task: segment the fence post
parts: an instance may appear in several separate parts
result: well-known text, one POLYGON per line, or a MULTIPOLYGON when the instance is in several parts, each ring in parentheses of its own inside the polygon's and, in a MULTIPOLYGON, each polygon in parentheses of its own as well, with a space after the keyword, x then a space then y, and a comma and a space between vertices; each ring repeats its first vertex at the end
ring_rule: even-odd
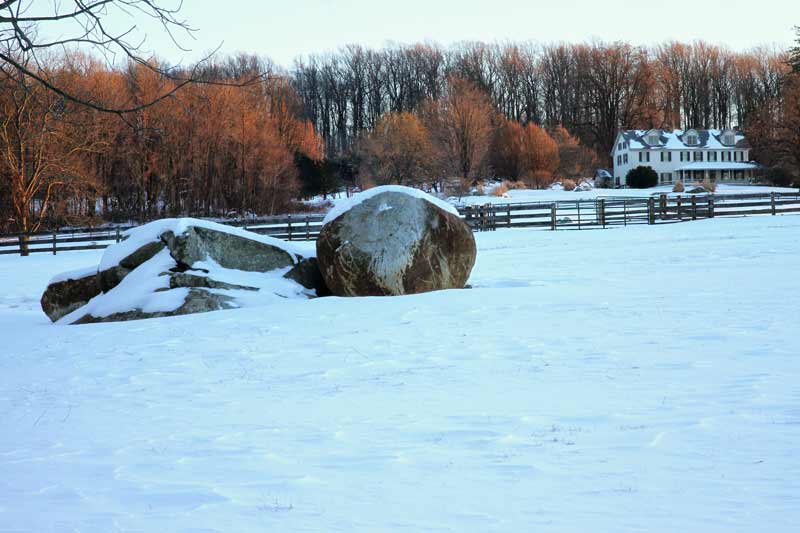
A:
POLYGON ((288 215, 288 219, 287 217, 288 223, 288 240, 291 241, 292 239, 292 226, 291 215, 288 215))
POLYGON ((119 243, 121 239, 119 227, 117 227, 116 230, 115 235, 116 243, 119 243))
POLYGON ((627 227, 627 199, 623 199, 623 225, 627 227))
POLYGON ((604 230, 606 226, 605 213, 605 203, 604 199, 599 199, 598 202, 598 208, 600 221, 601 225, 604 230))
POLYGON ((54 231, 52 235, 52 254, 55 255, 56 255, 57 251, 56 244, 57 235, 55 231, 54 231))
POLYGON ((697 206, 696 197, 694 194, 691 198, 692 210, 692 220, 696 220, 697 218, 697 206))
POLYGON ((305 219, 306 241, 310 240, 310 233, 309 220, 309 216, 307 215, 306 214, 305 219))
POLYGON ((774 217, 776 214, 776 205, 775 192, 771 192, 771 213, 774 217))
POLYGON ((507 225, 506 225, 509 229, 511 226, 511 209, 510 204, 507 204, 507 225))
POLYGON ((713 218, 714 216, 714 197, 710 195, 708 197, 708 218, 713 218))
POLYGON ((582 201, 578 200, 576 202, 577 212, 578 224, 578 228, 580 231, 581 227, 581 214, 580 210, 581 202, 582 201))
POLYGON ((679 221, 682 221, 682 199, 681 195, 677 195, 677 216, 679 221))
POLYGON ((21 233, 18 238, 19 239, 20 255, 23 256, 29 256, 29 248, 28 244, 29 236, 27 233, 21 233))
POLYGON ((557 204, 552 202, 551 207, 551 230, 555 231, 556 230, 557 218, 557 204))
POLYGON ((655 224, 655 202, 653 197, 648 198, 648 223, 651 225, 655 224))
POLYGON ((667 203, 667 194, 663 193, 660 196, 660 212, 661 210, 660 217, 663 221, 664 220, 666 219, 667 203))

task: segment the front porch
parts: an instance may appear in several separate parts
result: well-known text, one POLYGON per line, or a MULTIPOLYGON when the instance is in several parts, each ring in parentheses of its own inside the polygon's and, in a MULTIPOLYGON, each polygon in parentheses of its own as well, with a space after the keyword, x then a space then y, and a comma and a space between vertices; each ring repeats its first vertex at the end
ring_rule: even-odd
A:
POLYGON ((738 163, 734 162, 722 163, 706 163, 698 162, 683 166, 676 170, 677 176, 683 183, 692 182, 701 182, 707 180, 714 182, 751 183, 755 182, 761 166, 754 163, 738 163))

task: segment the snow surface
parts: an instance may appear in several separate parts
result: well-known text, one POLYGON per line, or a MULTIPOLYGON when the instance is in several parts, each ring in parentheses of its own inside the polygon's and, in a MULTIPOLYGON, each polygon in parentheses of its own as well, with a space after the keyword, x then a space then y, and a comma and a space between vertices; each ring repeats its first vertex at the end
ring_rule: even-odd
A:
POLYGON ((800 338, 797 334, 800 284, 800 216, 768 216, 589 231, 502 230, 476 234, 479 251, 470 289, 391 298, 287 300, 275 306, 133 322, 54 327, 40 310, 38 299, 49 278, 57 272, 98 263, 98 251, 0 257, 0 530, 40 532, 180 531, 207 532, 316 531, 794 532, 800 517, 800 338))
POLYGON ((417 198, 423 199, 452 214, 459 216, 458 212, 451 204, 415 188, 396 185, 386 185, 372 188, 354 195, 349 198, 342 199, 337 201, 334 206, 327 214, 323 221, 323 225, 339 217, 347 211, 369 199, 379 194, 387 192, 393 192, 404 193, 417 198))

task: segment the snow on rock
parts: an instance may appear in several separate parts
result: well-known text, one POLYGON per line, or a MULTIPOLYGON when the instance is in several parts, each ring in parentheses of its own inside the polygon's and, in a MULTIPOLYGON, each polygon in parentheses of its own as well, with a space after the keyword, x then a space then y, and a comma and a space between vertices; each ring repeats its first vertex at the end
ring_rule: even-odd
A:
POLYGON ((99 267, 95 266, 90 267, 84 267, 60 273, 54 276, 49 280, 49 284, 53 284, 65 281, 81 279, 97 273, 99 267))
MULTIPOLYGON (((89 282, 71 281, 77 273, 68 273, 57 277, 58 282, 49 286, 41 305, 50 318, 62 324, 129 320, 194 313, 273 303, 281 299, 312 297, 326 292, 313 254, 290 243, 216 223, 193 219, 164 219, 127 231, 125 240, 106 249, 96 273, 97 292, 88 292, 89 282)), ((82 270, 83 278, 91 281, 92 270, 82 270)))
POLYGON ((425 200, 445 211, 458 216, 459 214, 455 207, 449 203, 418 189, 410 187, 395 185, 385 185, 372 188, 354 195, 347 199, 339 201, 327 214, 323 221, 323 225, 337 218, 349 210, 367 200, 381 193, 390 192, 402 193, 425 200))

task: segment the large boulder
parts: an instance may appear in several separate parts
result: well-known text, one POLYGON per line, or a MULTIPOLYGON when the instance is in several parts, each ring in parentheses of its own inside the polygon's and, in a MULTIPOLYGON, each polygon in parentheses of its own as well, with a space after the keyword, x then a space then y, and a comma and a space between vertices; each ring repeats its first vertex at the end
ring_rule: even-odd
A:
POLYGON ((41 298, 41 305, 44 312, 52 321, 56 321, 77 309, 85 305, 93 298, 102 292, 99 284, 97 268, 92 267, 62 274, 51 280, 41 298))
POLYGON ((325 283, 332 293, 339 296, 374 296, 412 294, 430 291, 464 287, 476 259, 476 245, 471 231, 452 206, 418 190, 399 186, 376 187, 355 196, 345 205, 338 205, 327 217, 317 242, 317 257, 325 283))

